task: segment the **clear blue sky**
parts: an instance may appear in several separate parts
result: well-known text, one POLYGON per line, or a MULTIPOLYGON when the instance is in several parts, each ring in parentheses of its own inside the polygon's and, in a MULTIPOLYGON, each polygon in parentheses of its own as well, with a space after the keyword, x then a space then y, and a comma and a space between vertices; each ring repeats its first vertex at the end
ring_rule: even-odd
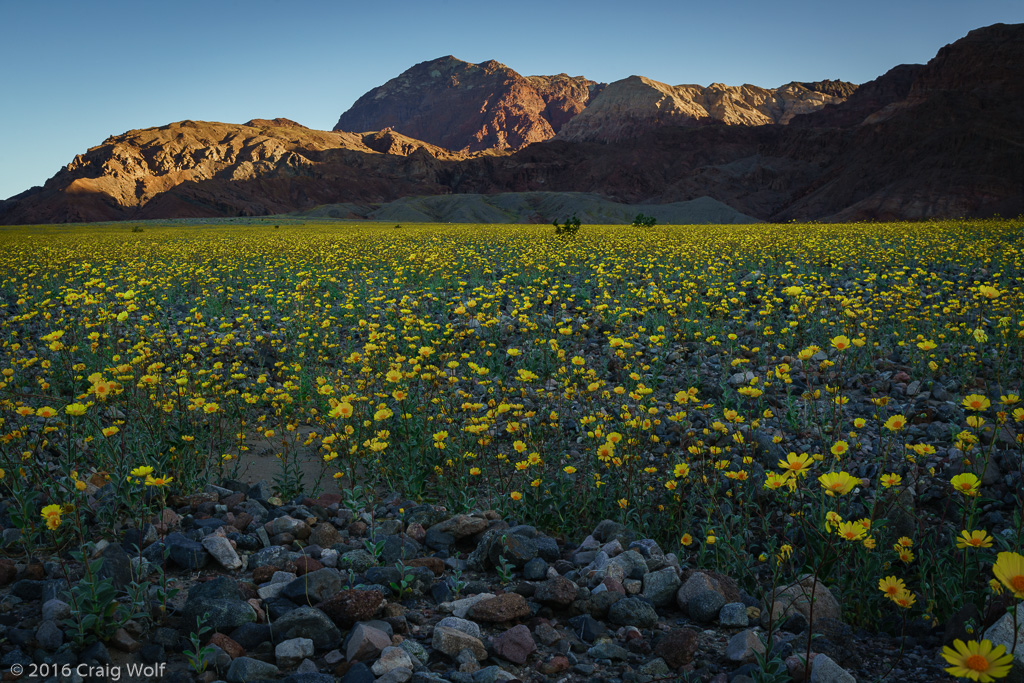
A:
POLYGON ((672 84, 747 83, 771 87, 795 80, 841 79, 859 83, 875 78, 898 63, 925 63, 944 45, 983 25, 1024 22, 1022 0, 809 0, 690 2, 680 0, 467 2, 463 1, 359 2, 299 0, 197 1, 155 2, 151 0, 0 0, 0 199, 42 183, 77 155, 114 134, 186 119, 234 122, 283 116, 313 128, 330 129, 359 96, 416 63, 449 54, 474 63, 494 58, 524 75, 567 73, 609 83, 636 73, 672 84))

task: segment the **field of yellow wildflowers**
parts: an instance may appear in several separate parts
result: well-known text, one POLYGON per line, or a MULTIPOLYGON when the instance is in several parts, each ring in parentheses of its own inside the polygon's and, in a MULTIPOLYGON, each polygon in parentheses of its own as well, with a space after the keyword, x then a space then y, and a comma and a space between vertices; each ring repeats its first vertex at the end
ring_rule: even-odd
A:
POLYGON ((280 463, 275 490, 283 500, 313 491, 398 491, 458 510, 487 509, 566 535, 577 534, 604 518, 614 518, 678 551, 682 560, 747 580, 751 591, 812 575, 841 596, 846 620, 899 634, 909 622, 949 626, 963 641, 947 652, 952 674, 982 681, 1004 675, 1009 656, 985 646, 981 631, 1024 596, 1021 499, 1024 446, 1024 224, 1020 220, 915 224, 585 227, 574 240, 559 239, 550 226, 428 225, 148 226, 138 233, 125 226, 3 228, 0 258, 0 459, 5 553, 36 554, 141 524, 170 497, 198 491, 209 481, 245 475, 254 442, 269 446, 280 463))

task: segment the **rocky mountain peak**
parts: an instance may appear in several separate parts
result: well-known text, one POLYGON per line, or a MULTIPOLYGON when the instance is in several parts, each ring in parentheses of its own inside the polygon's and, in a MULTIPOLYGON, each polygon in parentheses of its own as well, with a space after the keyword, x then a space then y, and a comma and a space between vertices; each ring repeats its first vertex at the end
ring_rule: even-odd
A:
POLYGON ((773 90, 752 85, 730 86, 715 82, 705 87, 690 84, 673 86, 641 76, 631 76, 606 86, 580 114, 565 125, 557 137, 571 142, 594 141, 605 142, 636 138, 663 126, 691 126, 712 123, 746 126, 786 124, 795 116, 819 110, 827 104, 840 102, 857 89, 855 85, 838 81, 825 81, 817 83, 791 83, 773 90))
POLYGON ((353 106, 340 117, 335 129, 359 132, 391 129, 410 137, 453 150, 517 150, 528 144, 551 138, 563 124, 581 111, 591 97, 593 82, 583 78, 563 75, 524 77, 500 62, 491 59, 477 65, 448 56, 418 64, 359 98, 353 106))
POLYGON ((273 119, 252 119, 243 125, 262 128, 271 127, 283 127, 304 129, 309 130, 307 127, 292 120, 282 117, 278 117, 273 119))

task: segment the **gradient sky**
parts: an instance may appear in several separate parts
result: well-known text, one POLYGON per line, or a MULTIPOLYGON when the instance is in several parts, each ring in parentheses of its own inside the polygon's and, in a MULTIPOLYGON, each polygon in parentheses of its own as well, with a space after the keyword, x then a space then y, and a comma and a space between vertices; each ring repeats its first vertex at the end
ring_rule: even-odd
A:
POLYGON ((330 129, 360 95, 420 62, 450 54, 472 63, 494 58, 524 75, 566 73, 609 83, 636 73, 671 84, 749 83, 771 88, 795 80, 840 79, 862 84, 900 63, 925 63, 943 46, 984 25, 1024 22, 1022 0, 862 0, 851 2, 778 0, 702 2, 655 0, 564 2, 554 0, 505 3, 449 1, 334 2, 309 0, 177 1, 0 0, 0 199, 43 183, 77 155, 112 135, 186 119, 241 123, 253 118, 287 117, 312 128, 330 129))

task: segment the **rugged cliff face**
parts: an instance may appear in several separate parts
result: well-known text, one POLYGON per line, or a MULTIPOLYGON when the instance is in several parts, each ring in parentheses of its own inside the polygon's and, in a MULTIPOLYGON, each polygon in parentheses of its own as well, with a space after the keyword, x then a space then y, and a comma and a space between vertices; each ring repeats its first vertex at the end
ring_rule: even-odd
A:
POLYGON ((579 115, 568 122, 557 135, 558 139, 575 142, 588 141, 609 142, 637 137, 664 126, 690 126, 714 123, 743 126, 786 124, 795 116, 816 111, 828 104, 841 102, 857 87, 843 82, 791 83, 776 89, 768 89, 750 85, 732 86, 716 84, 706 87, 695 85, 672 86, 639 76, 633 76, 608 85, 579 115))
MULTIPOLYGON (((278 214, 326 204, 375 204, 409 196, 537 191, 594 193, 625 203, 667 203, 711 197, 746 215, 767 220, 880 220, 1023 213, 1024 193, 1024 25, 997 25, 977 30, 941 51, 926 65, 902 65, 853 91, 843 82, 792 83, 780 89, 670 86, 636 76, 605 87, 566 76, 521 78, 498 64, 469 65, 454 59, 438 60, 446 65, 448 86, 424 88, 410 77, 403 87, 416 90, 438 118, 444 106, 464 137, 482 145, 480 152, 454 151, 401 131, 364 128, 358 133, 314 131, 286 119, 254 120, 245 125, 187 121, 112 137, 72 161, 44 185, 0 203, 0 224, 278 214), (531 100, 530 116, 516 119, 522 107, 463 110, 465 92, 446 104, 442 92, 478 82, 491 85, 502 79, 508 93, 533 93, 506 102, 531 100), (546 140, 512 152, 533 134, 546 140)), ((383 86, 381 100, 404 101, 393 82, 383 86)), ((405 118, 419 121, 414 107, 405 118)))
POLYGON ((129 131, 79 155, 45 184, 0 204, 0 223, 28 223, 118 220, 127 218, 260 215, 338 201, 339 192, 355 201, 375 202, 392 200, 407 193, 435 194, 448 191, 434 182, 434 168, 443 160, 464 159, 462 155, 392 132, 361 135, 312 130, 283 119, 254 120, 244 125, 191 121, 185 121, 155 128, 129 131))
POLYGON ((516 150, 532 143, 550 139, 564 123, 583 110, 597 84, 581 77, 570 77, 566 75, 524 77, 494 60, 474 65, 449 56, 419 64, 363 96, 339 120, 334 131, 372 131, 388 129, 453 150, 516 150))

